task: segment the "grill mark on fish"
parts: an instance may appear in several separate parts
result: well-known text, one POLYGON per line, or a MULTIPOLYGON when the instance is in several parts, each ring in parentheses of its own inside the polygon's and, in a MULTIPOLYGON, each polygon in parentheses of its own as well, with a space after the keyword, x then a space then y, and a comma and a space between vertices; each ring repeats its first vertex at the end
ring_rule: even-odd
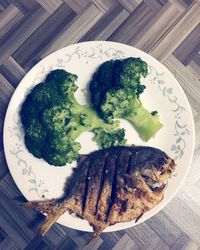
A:
POLYGON ((98 209, 96 215, 97 220, 102 221, 104 222, 106 219, 108 208, 108 206, 111 194, 111 189, 113 181, 115 170, 115 161, 117 160, 118 154, 117 156, 118 151, 114 153, 116 154, 109 154, 109 157, 107 158, 106 165, 107 173, 105 172, 103 185, 102 189, 98 202, 98 209))
POLYGON ((109 155, 109 153, 108 153, 105 158, 103 169, 102 174, 100 178, 100 184, 99 191, 96 204, 94 215, 96 216, 98 209, 98 204, 100 199, 100 195, 101 196, 104 184, 106 171, 108 171, 107 166, 107 158, 109 155))
POLYGON ((115 171, 113 180, 111 188, 112 189, 111 192, 110 200, 108 204, 108 208, 106 218, 107 221, 109 217, 109 216, 112 206, 115 201, 116 196, 116 192, 118 184, 119 178, 125 169, 123 169, 123 164, 120 159, 124 157, 123 153, 124 154, 128 153, 124 150, 122 150, 117 158, 117 160, 115 162, 115 171))
POLYGON ((83 214, 87 215, 85 216, 90 216, 94 215, 97 201, 100 185, 100 178, 102 174, 102 170, 104 166, 105 153, 104 155, 102 151, 99 157, 96 157, 95 153, 94 155, 94 160, 93 165, 90 170, 88 178, 88 188, 85 207, 83 214))
POLYGON ((120 199, 118 198, 118 194, 121 190, 121 189, 124 185, 125 182, 124 179, 126 177, 129 166, 130 161, 132 157, 132 152, 130 151, 125 151, 127 150, 123 151, 122 152, 119 158, 119 161, 117 162, 118 166, 116 172, 117 170, 117 179, 115 188, 115 192, 112 204, 110 208, 110 213, 107 218, 108 220, 112 221, 113 214, 116 218, 121 211, 126 210, 127 202, 127 201, 123 196, 122 199, 120 199))
POLYGON ((73 173, 69 178, 66 183, 65 188, 65 194, 67 194, 61 200, 62 202, 62 200, 67 198, 68 199, 73 196, 77 196, 80 192, 82 195, 82 193, 79 187, 80 187, 81 184, 85 184, 85 180, 87 173, 89 167, 90 161, 91 160, 87 159, 85 161, 81 163, 79 169, 75 168, 73 173), (76 170, 80 169, 79 170, 79 171, 76 170))
MULTIPOLYGON (((117 183, 116 190, 118 191, 120 189, 121 183, 120 179, 127 173, 127 168, 128 170, 129 163, 131 156, 131 152, 129 151, 124 150, 121 155, 119 159, 119 160, 118 164, 121 165, 121 168, 118 168, 117 183)), ((127 206, 127 200, 124 200, 119 203, 118 210, 114 212, 119 213, 122 211, 125 211, 127 206)), ((115 201, 113 202, 116 202, 117 198, 117 191, 115 195, 115 201)))
POLYGON ((87 195, 88 189, 88 181, 89 171, 91 163, 91 161, 90 161, 87 172, 85 180, 85 187, 83 195, 82 206, 82 215, 83 215, 85 208, 87 195))
POLYGON ((136 151, 132 153, 132 151, 129 158, 129 160, 127 170, 127 174, 130 174, 131 169, 134 162, 134 158, 135 158, 136 151))
POLYGON ((84 195, 83 190, 85 190, 86 182, 86 178, 89 170, 90 162, 91 161, 84 161, 82 165, 83 168, 87 168, 83 170, 82 175, 78 178, 81 178, 79 185, 77 187, 76 193, 75 196, 76 201, 75 199, 76 204, 74 205, 78 205, 80 211, 79 212, 80 215, 82 215, 83 209, 83 205, 84 195))
POLYGON ((131 152, 126 150, 122 150, 121 154, 120 152, 119 161, 116 163, 120 166, 117 169, 117 177, 121 176, 125 173, 127 172, 128 165, 129 159, 131 155, 131 152))
POLYGON ((110 212, 112 206, 114 202, 115 193, 116 189, 117 175, 117 171, 116 169, 117 167, 115 163, 115 168, 113 180, 111 187, 111 192, 110 199, 109 199, 107 211, 106 216, 106 222, 107 222, 110 212))

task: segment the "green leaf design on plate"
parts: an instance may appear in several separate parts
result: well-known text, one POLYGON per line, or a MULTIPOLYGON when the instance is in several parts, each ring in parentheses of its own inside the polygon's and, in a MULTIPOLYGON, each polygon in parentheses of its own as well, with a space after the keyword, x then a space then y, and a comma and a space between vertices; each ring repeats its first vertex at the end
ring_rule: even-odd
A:
POLYGON ((172 111, 174 112, 175 116, 174 131, 175 129, 174 137, 175 135, 175 142, 172 144, 171 149, 175 156, 174 155, 175 160, 179 158, 179 159, 183 157, 186 144, 184 137, 186 134, 185 130, 189 132, 187 128, 187 124, 184 123, 182 116, 181 118, 181 113, 185 111, 185 108, 181 105, 180 105, 178 101, 178 97, 173 94, 173 88, 167 88, 166 84, 162 77, 164 74, 164 72, 157 72, 157 71, 154 66, 149 66, 149 70, 153 75, 152 80, 151 78, 151 83, 156 84, 164 97, 166 97, 171 105, 173 105, 172 111))

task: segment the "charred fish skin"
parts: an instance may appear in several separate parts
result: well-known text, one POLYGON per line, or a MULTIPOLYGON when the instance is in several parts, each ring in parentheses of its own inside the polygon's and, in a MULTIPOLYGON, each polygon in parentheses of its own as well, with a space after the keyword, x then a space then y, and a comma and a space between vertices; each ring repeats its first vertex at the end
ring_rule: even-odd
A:
POLYGON ((96 205, 98 201, 98 196, 100 189, 101 175, 102 177, 103 170, 105 166, 105 159, 107 158, 107 154, 105 154, 102 152, 101 151, 99 157, 95 157, 95 155, 93 155, 93 156, 90 163, 90 167, 86 181, 87 185, 87 189, 85 189, 85 198, 83 206, 83 217, 91 217, 91 215, 93 220, 94 216, 96 209, 96 205))
POLYGON ((74 212, 80 216, 82 216, 85 197, 85 191, 87 182, 86 181, 89 172, 90 162, 92 162, 88 159, 86 159, 86 160, 82 162, 79 168, 80 169, 75 169, 74 172, 70 178, 71 179, 67 182, 66 187, 65 193, 67 194, 63 199, 63 204, 67 201, 66 207, 69 203, 70 211, 70 212, 74 212))
POLYGON ((47 217, 42 227, 41 232, 43 236, 51 226, 65 211, 74 212, 79 216, 87 220, 93 226, 94 232, 94 237, 96 237, 107 227, 115 224, 119 222, 125 222, 133 220, 137 220, 145 213, 157 205, 164 198, 164 184, 175 169, 175 163, 167 154, 160 150, 155 148, 142 146, 130 147, 119 146, 93 152, 84 159, 77 167, 68 181, 66 189, 67 194, 60 201, 28 202, 29 207, 33 207, 38 211, 42 211, 47 213, 47 217))
MULTIPOLYGON (((107 186, 107 190, 110 190, 109 195, 110 197, 109 208, 102 207, 98 206, 97 213, 97 217, 93 219, 89 222, 93 225, 97 224, 95 220, 107 226, 112 225, 118 222, 128 221, 132 219, 136 219, 156 205, 163 199, 163 189, 157 190, 151 190, 151 189, 143 175, 150 169, 154 175, 157 170, 158 174, 155 176, 158 177, 152 181, 157 182, 160 180, 158 178, 159 174, 163 173, 163 165, 169 166, 169 160, 170 158, 163 152, 159 150, 148 147, 136 147, 131 149, 130 153, 131 159, 129 157, 128 163, 129 163, 126 167, 122 168, 123 163, 120 166, 120 161, 118 157, 115 163, 115 170, 114 179, 111 184, 107 186), (127 195, 127 177, 124 182, 124 176, 128 170, 128 169, 133 171, 129 173, 129 177, 133 179, 131 188, 130 186, 127 195), (106 216, 100 212, 101 208, 103 212, 104 211, 108 211, 106 216), (132 163, 131 168, 129 165, 132 163), (129 193, 129 197, 127 196, 129 193), (141 171, 143 174, 142 176, 141 171)), ((125 150, 126 153, 129 148, 120 147, 116 147, 109 150, 108 151, 110 155, 116 155, 116 150, 121 151, 125 150)), ((104 195, 100 195, 99 201, 104 199, 104 195)), ((98 231, 100 228, 98 225, 98 231)), ((171 173, 171 169, 169 172, 171 173)))
MULTIPOLYGON (((106 219, 105 223, 106 222, 107 222, 111 212, 111 208, 112 208, 116 198, 116 195, 118 192, 122 176, 127 173, 128 166, 131 154, 131 152, 125 149, 122 149, 118 155, 118 157, 116 161, 115 162, 115 171, 113 179, 112 186, 110 186, 111 192, 110 200, 109 200, 107 212, 106 219)), ((117 212, 116 210, 115 213, 117 212)))
POLYGON ((96 220, 101 221, 101 222, 105 223, 106 217, 108 210, 108 206, 111 195, 111 189, 110 187, 112 186, 115 170, 115 162, 117 159, 117 154, 112 154, 114 155, 109 155, 110 157, 106 159, 105 166, 104 177, 102 180, 102 184, 97 203, 95 216, 96 220))
MULTIPOLYGON (((107 212, 109 200, 110 199, 112 182, 115 169, 115 162, 117 158, 117 154, 113 154, 111 155, 107 152, 105 157, 104 158, 104 165, 103 169, 102 174, 99 179, 99 185, 98 195, 96 192, 95 197, 95 202, 96 200, 95 209, 95 213, 89 214, 87 210, 87 214, 83 213, 85 217, 94 229, 94 233, 93 237, 96 237, 108 226, 105 220, 107 212)), ((99 154, 98 151, 96 155, 94 152, 94 158, 97 159, 99 158, 99 154)), ((89 195, 93 196, 93 192, 89 195)), ((103 150, 103 154, 105 154, 103 150)), ((96 183, 93 184, 96 185, 96 183)))

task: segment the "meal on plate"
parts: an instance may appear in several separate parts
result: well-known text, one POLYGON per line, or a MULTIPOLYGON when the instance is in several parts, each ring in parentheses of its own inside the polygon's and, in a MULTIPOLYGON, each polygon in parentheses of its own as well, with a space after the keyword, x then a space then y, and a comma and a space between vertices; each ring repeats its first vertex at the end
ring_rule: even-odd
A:
POLYGON ((25 144, 30 153, 38 158, 42 158, 50 164, 57 166, 62 166, 79 158, 80 143, 76 141, 79 135, 85 131, 90 131, 94 133, 94 138, 100 149, 107 148, 113 146, 121 146, 126 145, 125 130, 119 127, 119 117, 128 120, 133 126, 144 141, 147 141, 154 136, 162 126, 156 111, 150 112, 141 105, 140 96, 146 87, 141 82, 141 78, 147 76, 148 72, 147 64, 139 58, 135 58, 131 57, 123 60, 111 60, 102 64, 95 73, 89 85, 91 102, 92 106, 80 105, 74 95, 78 87, 76 84, 77 76, 62 69, 58 69, 50 72, 47 76, 43 83, 40 83, 34 87, 23 102, 20 114, 25 134, 25 144))
POLYGON ((68 178, 63 198, 56 200, 27 202, 26 206, 31 207, 47 215, 46 219, 41 228, 41 235, 44 235, 58 218, 67 211, 87 220, 94 229, 94 237, 98 236, 106 227, 120 222, 137 221, 141 216, 159 203, 164 198, 164 190, 167 180, 175 169, 174 161, 164 152, 156 148, 140 146, 127 146, 124 129, 120 127, 119 118, 125 119, 130 122, 142 139, 146 141, 155 136, 162 126, 157 111, 150 112, 141 104, 140 97, 146 87, 141 82, 143 77, 147 77, 148 71, 147 63, 139 58, 132 57, 121 60, 111 60, 103 63, 94 74, 89 84, 89 90, 91 106, 79 104, 74 95, 78 87, 76 84, 77 76, 62 69, 53 70, 47 76, 43 83, 36 85, 27 96, 22 106, 20 114, 25 134, 25 143, 28 150, 37 158, 42 158, 52 165, 61 166, 78 159, 78 165, 74 170, 72 175, 68 178), (96 151, 88 155, 79 155, 80 144, 76 139, 86 130, 94 133, 93 139, 98 145, 101 150, 96 151))
POLYGON ((94 229, 94 233, 93 238, 98 236, 101 232, 109 226, 121 222, 126 222, 139 219, 145 213, 157 205, 164 198, 164 190, 167 180, 175 169, 175 163, 167 154, 160 150, 152 147, 137 146, 133 147, 118 146, 96 151, 86 156, 80 158, 79 162, 72 175, 67 181, 64 197, 58 200, 40 201, 27 202, 25 206, 34 208, 34 209, 47 215, 45 222, 41 227, 40 234, 45 235, 52 225, 63 214, 67 211, 75 214, 82 218, 87 220, 94 229))

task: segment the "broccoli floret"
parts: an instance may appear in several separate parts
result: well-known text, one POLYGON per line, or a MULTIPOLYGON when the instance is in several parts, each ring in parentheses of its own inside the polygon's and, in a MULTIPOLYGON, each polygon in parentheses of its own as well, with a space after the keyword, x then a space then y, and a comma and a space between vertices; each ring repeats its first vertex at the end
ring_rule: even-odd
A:
POLYGON ((35 106, 37 107, 37 110, 41 110, 48 107, 52 105, 59 104, 61 101, 60 96, 57 85, 56 84, 54 81, 49 82, 41 83, 35 86, 31 92, 32 103, 33 101, 35 106))
POLYGON ((39 142, 44 141, 45 137, 46 137, 46 133, 44 128, 40 122, 36 119, 32 119, 27 126, 25 130, 26 134, 32 139, 39 142))
POLYGON ((22 123, 24 127, 25 137, 25 144, 27 148, 35 157, 40 158, 42 157, 42 148, 43 148, 46 136, 46 132, 41 123, 40 123, 38 110, 36 106, 34 106, 34 102, 32 100, 30 95, 28 95, 24 103, 23 104, 20 112, 21 118, 22 123))
POLYGON ((93 131, 95 135, 93 138, 94 142, 95 140, 96 142, 101 149, 106 148, 108 148, 114 146, 122 146, 126 145, 127 141, 125 138, 125 133, 124 129, 108 130, 101 128, 95 128, 93 131))
POLYGON ((128 88, 121 88, 119 89, 111 89, 108 91, 106 93, 104 100, 101 105, 102 118, 108 122, 112 122, 113 118, 124 118, 135 110, 142 105, 141 104, 140 102, 136 97, 132 89, 128 88))
POLYGON ((67 160, 66 153, 62 154, 59 152, 57 152, 50 148, 48 148, 44 151, 43 158, 46 161, 51 165, 58 166, 64 166, 66 164, 67 160))
POLYGON ((22 105, 20 112, 21 120, 24 127, 26 128, 30 122, 34 119, 38 119, 38 110, 33 103, 30 93, 26 98, 26 99, 22 105))
POLYGON ((159 116, 154 116, 147 110, 142 106, 140 99, 140 94, 145 90, 145 86, 141 84, 141 76, 146 77, 148 72, 147 64, 139 58, 129 58, 119 61, 118 59, 115 65, 114 61, 110 61, 110 64, 103 64, 100 68, 95 74, 95 76, 92 80, 89 87, 90 91, 91 101, 98 113, 106 122, 111 123, 113 122, 113 119, 117 119, 122 118, 127 120, 134 126, 138 133, 141 138, 145 141, 147 141, 156 134, 156 133, 162 126, 159 120, 159 116), (106 76, 105 80, 101 76, 98 80, 99 71, 104 71, 104 65, 106 65, 105 70, 106 72, 110 72, 113 76, 113 77, 106 76), (105 81, 106 86, 107 86, 106 91, 103 85, 105 81), (106 68, 110 66, 111 70, 110 71, 106 68), (111 80, 108 84, 107 79, 111 80))
POLYGON ((59 84, 58 89, 59 87, 60 94, 65 102, 65 104, 69 103, 70 104, 77 104, 77 102, 74 96, 74 94, 78 88, 78 87, 75 83, 76 79, 77 81, 77 76, 72 74, 68 74, 68 75, 65 81, 59 84))
POLYGON ((116 88, 114 89, 125 87, 129 87, 133 88, 135 93, 138 97, 145 90, 145 86, 140 83, 141 76, 146 77, 148 72, 147 64, 139 58, 129 58, 122 60, 111 60, 106 62, 101 65, 95 73, 90 83, 89 88, 91 95, 90 94, 91 101, 94 106, 99 113, 101 109, 101 104, 104 99, 106 92, 111 89, 116 88))
POLYGON ((55 75, 53 70, 50 74, 49 73, 50 77, 46 76, 49 81, 44 82, 46 83, 41 83, 35 86, 31 92, 31 98, 33 102, 37 105, 37 109, 41 110, 45 108, 49 108, 51 106, 57 105, 61 105, 65 106, 70 104, 71 103, 75 102, 74 93, 77 89, 78 87, 75 83, 77 76, 73 74, 67 72, 63 70, 54 70, 56 71, 55 75), (60 76, 59 75, 59 71, 61 71, 60 76))
POLYGON ((52 82, 57 89, 59 95, 59 99, 62 99, 63 102, 63 99, 65 104, 69 102, 71 99, 71 103, 75 101, 74 95, 73 97, 74 92, 78 89, 78 87, 75 83, 75 82, 77 79, 77 75, 69 73, 64 70, 57 70, 59 69, 52 71, 47 75, 46 81, 49 85, 49 82, 52 82))
POLYGON ((78 151, 79 151, 81 147, 80 143, 76 142, 67 134, 59 134, 55 136, 52 136, 45 146, 43 157, 49 164, 58 166, 62 166, 66 164, 67 163, 71 163, 75 160, 78 159, 79 154, 78 151))
POLYGON ((64 154, 65 152, 66 156, 72 150, 76 150, 78 154, 78 151, 81 147, 80 143, 76 142, 73 137, 72 137, 66 132, 58 134, 56 134, 51 136, 47 142, 47 147, 52 149, 53 150, 58 153, 64 154))
POLYGON ((69 81, 69 77, 73 83, 74 82, 77 80, 78 77, 76 76, 78 75, 72 74, 62 69, 57 69, 52 71, 47 75, 46 80, 46 82, 52 81, 52 80, 58 83, 59 84, 63 84, 66 80, 67 78, 69 81))
MULTIPOLYGON (((75 160, 78 158, 78 152, 80 149, 80 144, 76 140, 80 134, 86 131, 92 131, 93 129, 101 127, 109 131, 115 129, 119 126, 119 122, 113 122, 112 125, 104 122, 93 109, 85 105, 80 105, 75 98, 74 94, 78 87, 75 82, 77 80, 77 76, 62 70, 54 70, 48 75, 45 82, 37 85, 34 88, 28 96, 23 104, 20 113, 23 126, 24 124, 25 138, 25 143, 28 149, 34 156, 45 159, 50 164, 57 166, 62 166, 75 160)), ((117 143, 117 139, 116 133, 109 134, 109 143, 113 141, 113 145, 117 143)), ((119 144, 122 140, 120 138, 119 144)))
POLYGON ((49 147, 53 149, 58 152, 65 153, 69 151, 68 149, 70 144, 72 140, 69 137, 67 133, 59 133, 61 134, 57 134, 52 136, 51 137, 49 141, 48 146, 49 147))
POLYGON ((25 144, 30 153, 32 153, 35 157, 40 158, 42 157, 42 153, 43 143, 41 143, 32 139, 32 138, 27 135, 25 135, 25 140, 24 138, 25 144))
POLYGON ((41 123, 36 119, 31 119, 25 128, 25 144, 27 148, 32 154, 38 158, 41 158, 42 156, 42 149, 44 146, 45 141, 46 137, 46 132, 41 123))
POLYGON ((89 89, 91 93, 96 93, 91 95, 91 101, 97 110, 101 104, 101 102, 107 90, 111 89, 114 75, 114 70, 117 65, 120 61, 118 60, 111 60, 104 63, 99 67, 98 71, 94 74, 91 84, 89 85, 89 89))
MULTIPOLYGON (((114 77, 115 75, 114 81, 118 86, 123 87, 131 87, 137 90, 138 85, 141 86, 140 80, 141 76, 146 77, 148 72, 147 64, 139 58, 131 58, 133 57, 122 60, 120 64, 119 62, 114 72, 115 72, 114 77)), ((144 84, 143 86, 142 84, 143 88, 145 88, 144 84)))
POLYGON ((41 114, 42 121, 45 127, 49 131, 53 133, 59 133, 67 130, 67 126, 69 123, 71 119, 71 113, 69 109, 70 108, 66 108, 59 105, 55 105, 57 106, 53 106, 48 109, 45 109, 41 114))

